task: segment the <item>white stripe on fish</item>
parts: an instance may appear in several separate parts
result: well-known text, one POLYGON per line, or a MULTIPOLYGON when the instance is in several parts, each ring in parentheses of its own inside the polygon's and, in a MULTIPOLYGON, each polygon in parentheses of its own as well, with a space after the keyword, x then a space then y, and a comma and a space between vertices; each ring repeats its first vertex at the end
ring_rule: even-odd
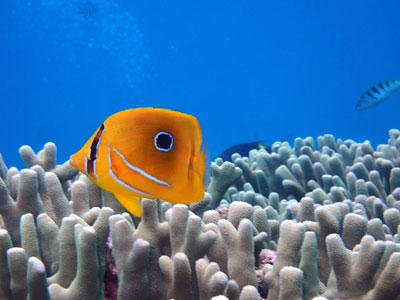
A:
POLYGON ((136 193, 138 193, 151 198, 155 198, 155 196, 137 189, 131 186, 120 179, 116 176, 116 175, 112 170, 111 152, 110 147, 110 143, 108 143, 108 149, 109 167, 109 172, 112 177, 116 182, 130 190, 136 193))
POLYGON ((126 159, 121 152, 120 152, 115 148, 112 149, 122 158, 125 165, 132 170, 137 172, 148 179, 161 185, 164 185, 169 187, 172 188, 172 187, 169 183, 157 178, 141 169, 129 163, 126 159))

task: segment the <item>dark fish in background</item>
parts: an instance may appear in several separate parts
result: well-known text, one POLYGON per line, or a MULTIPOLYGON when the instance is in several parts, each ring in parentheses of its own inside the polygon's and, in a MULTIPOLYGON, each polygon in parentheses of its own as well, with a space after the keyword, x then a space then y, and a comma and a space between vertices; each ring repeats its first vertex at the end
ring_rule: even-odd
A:
POLYGON ((77 4, 77 8, 79 13, 86 19, 90 21, 94 21, 99 15, 100 11, 98 7, 96 5, 89 1, 84 1, 86 2, 81 2, 77 4))
MULTIPOLYGON (((249 153, 249 151, 254 149, 258 150, 263 149, 270 153, 272 150, 272 146, 269 146, 263 145, 261 141, 256 141, 254 142, 242 143, 234 145, 228 148, 219 155, 218 157, 222 158, 225 161, 232 161, 232 154, 237 153, 241 155, 241 156, 245 156, 248 157, 249 153)), ((285 141, 289 141, 287 140, 292 137, 293 133, 290 133, 280 140, 283 142, 285 141)))
POLYGON ((238 153, 242 156, 247 156, 249 155, 249 151, 253 149, 264 149, 269 152, 271 151, 271 146, 265 146, 258 141, 254 141, 256 142, 252 142, 237 144, 230 147, 224 151, 219 155, 224 161, 232 161, 232 154, 237 153, 238 153))
POLYGON ((386 80, 388 81, 383 81, 369 88, 360 98, 356 104, 355 109, 356 111, 360 111, 368 109, 379 104, 399 89, 400 89, 400 80, 386 80))

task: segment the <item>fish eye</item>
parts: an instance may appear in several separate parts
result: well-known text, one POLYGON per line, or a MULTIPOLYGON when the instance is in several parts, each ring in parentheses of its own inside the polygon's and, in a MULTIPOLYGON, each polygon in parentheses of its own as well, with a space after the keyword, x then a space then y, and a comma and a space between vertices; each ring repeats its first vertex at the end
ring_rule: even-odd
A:
POLYGON ((170 133, 166 132, 161 132, 157 133, 154 139, 154 144, 157 150, 165 152, 167 152, 171 150, 173 145, 173 137, 170 133))

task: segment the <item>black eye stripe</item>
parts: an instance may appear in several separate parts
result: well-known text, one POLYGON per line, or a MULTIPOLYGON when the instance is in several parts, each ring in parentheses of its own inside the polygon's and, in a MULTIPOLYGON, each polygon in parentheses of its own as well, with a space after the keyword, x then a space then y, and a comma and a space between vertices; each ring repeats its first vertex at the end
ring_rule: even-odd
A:
POLYGON ((154 144, 157 150, 164 152, 167 152, 171 150, 173 146, 173 137, 170 133, 162 131, 162 132, 157 133, 154 139, 154 144))
POLYGON ((100 128, 96 134, 96 135, 93 140, 90 147, 90 160, 95 160, 96 158, 98 142, 99 142, 101 135, 104 129, 104 124, 102 124, 100 128))
POLYGON ((89 175, 90 175, 93 179, 95 174, 94 168, 94 164, 97 157, 97 150, 98 144, 103 132, 105 127, 104 124, 102 124, 96 134, 90 146, 90 153, 89 158, 87 162, 87 171, 89 175))

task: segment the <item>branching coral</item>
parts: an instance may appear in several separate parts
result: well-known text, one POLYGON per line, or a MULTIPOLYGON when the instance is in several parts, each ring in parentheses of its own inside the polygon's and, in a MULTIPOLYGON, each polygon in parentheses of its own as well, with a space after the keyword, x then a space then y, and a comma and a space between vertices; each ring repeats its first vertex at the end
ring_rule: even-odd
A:
POLYGON ((325 299, 367 300, 400 299, 400 231, 400 131, 390 130, 388 144, 374 148, 367 142, 342 141, 330 135, 319 137, 316 144, 312 138, 296 139, 293 148, 287 143, 274 143, 271 154, 264 150, 252 150, 246 158, 234 153, 231 163, 217 159, 212 165, 212 179, 203 200, 189 206, 181 204, 174 205, 156 200, 142 199, 143 216, 140 220, 128 214, 110 193, 104 192, 68 164, 56 166, 56 146, 50 142, 36 155, 29 146, 21 147, 20 153, 28 169, 7 168, 0 156, 0 299, 128 299, 152 300, 165 299, 185 300, 230 299, 234 300, 285 299, 325 299))

